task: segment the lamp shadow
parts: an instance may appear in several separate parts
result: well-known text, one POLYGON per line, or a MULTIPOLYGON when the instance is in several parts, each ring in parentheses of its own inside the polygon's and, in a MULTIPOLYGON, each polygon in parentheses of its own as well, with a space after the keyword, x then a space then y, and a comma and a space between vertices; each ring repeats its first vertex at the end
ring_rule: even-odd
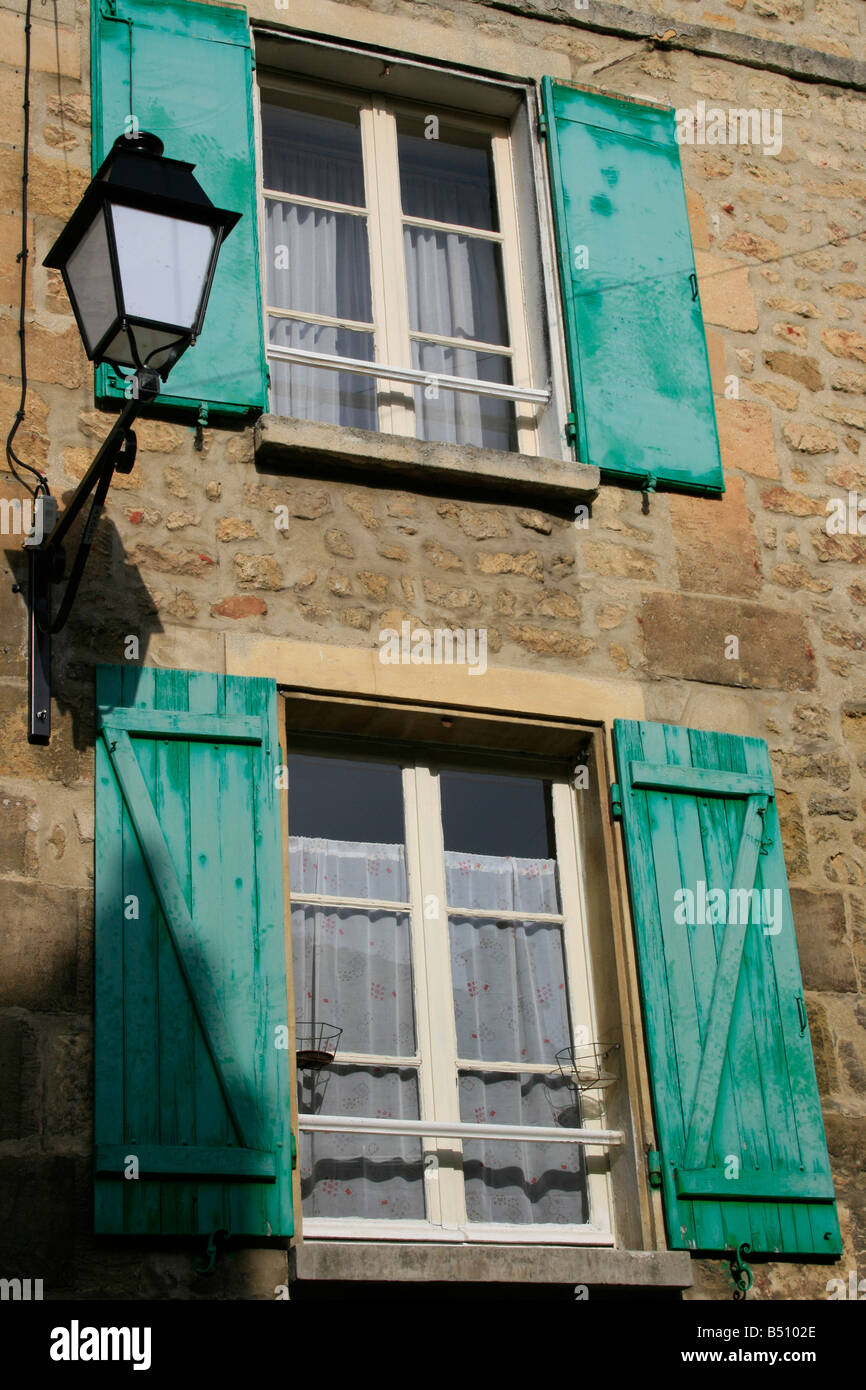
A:
MULTIPOLYGON (((58 731, 66 716, 71 722, 71 742, 78 753, 93 747, 95 736, 94 667, 103 664, 121 664, 132 670, 145 666, 152 639, 164 630, 156 606, 135 565, 129 559, 118 530, 105 512, 98 524, 85 569, 69 618, 61 631, 52 637, 51 673, 52 677, 53 732, 58 731)), ((0 678, 27 680, 29 612, 29 558, 20 535, 4 537, 5 574, 0 577, 0 678)), ((84 529, 89 506, 85 507, 65 540, 66 576, 53 590, 52 612, 56 617, 84 529)), ((61 495, 61 516, 76 491, 72 487, 61 495)), ((24 696, 22 718, 28 702, 24 696)))

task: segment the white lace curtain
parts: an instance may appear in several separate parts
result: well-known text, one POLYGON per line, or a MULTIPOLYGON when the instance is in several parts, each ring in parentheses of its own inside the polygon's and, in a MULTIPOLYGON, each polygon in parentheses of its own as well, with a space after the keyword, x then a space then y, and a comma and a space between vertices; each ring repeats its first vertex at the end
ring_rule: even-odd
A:
MULTIPOLYGON (((559 900, 555 861, 446 853, 447 895, 453 912, 448 925, 459 1056, 479 1063, 460 1078, 461 1118, 480 1123, 553 1124, 571 1101, 555 1076, 497 1074, 496 1062, 546 1063, 555 1074, 554 1053, 569 1042, 569 1023, 561 935, 559 924, 466 917, 459 908, 556 914, 559 900)), ((340 1051, 406 1057, 416 1052, 409 915, 398 907, 332 906, 302 902, 303 894, 406 902, 408 885, 404 846, 290 837, 290 867, 297 1017, 341 1026, 340 1051)), ((420 1141, 382 1136, 318 1134, 302 1136, 301 1168, 306 1214, 403 1219, 424 1217, 422 1149, 420 1141)), ((581 1150, 574 1146, 472 1141, 463 1148, 469 1220, 532 1223, 585 1221, 585 1181, 581 1150)), ((306 1112, 419 1118, 417 1072, 411 1067, 346 1065, 302 1078, 301 1109, 306 1112)))

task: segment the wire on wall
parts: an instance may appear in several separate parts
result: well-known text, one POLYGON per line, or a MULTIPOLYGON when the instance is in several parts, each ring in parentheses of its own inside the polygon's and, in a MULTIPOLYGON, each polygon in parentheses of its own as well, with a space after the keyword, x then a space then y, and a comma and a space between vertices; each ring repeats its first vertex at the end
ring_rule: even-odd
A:
POLYGON ((22 460, 13 450, 13 441, 26 412, 27 384, 26 349, 26 301, 27 267, 29 254, 27 231, 30 118, 31 28, 32 0, 27 0, 25 16, 25 70, 24 75, 22 181, 21 249, 17 257, 20 267, 20 303, 18 335, 19 339, 21 391, 18 409, 6 441, 6 458, 10 469, 18 482, 37 498, 41 492, 50 495, 47 477, 36 467, 22 460), (32 474, 39 480, 34 488, 18 471, 19 467, 32 474))

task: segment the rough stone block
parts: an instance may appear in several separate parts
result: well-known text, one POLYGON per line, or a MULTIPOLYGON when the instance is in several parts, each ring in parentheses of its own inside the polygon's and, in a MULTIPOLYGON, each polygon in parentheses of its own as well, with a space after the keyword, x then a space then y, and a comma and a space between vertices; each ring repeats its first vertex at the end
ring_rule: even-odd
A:
POLYGON ((92 924, 92 899, 88 893, 44 884, 0 880, 0 918, 5 925, 0 937, 0 1007, 14 1007, 45 1011, 73 1009, 81 1005, 89 990, 89 960, 81 958, 89 948, 88 933, 92 924))
POLYGON ((0 1160, 0 1267, 7 1278, 43 1278, 44 1298, 51 1298, 52 1291, 67 1284, 73 1275, 76 1198, 76 1179, 75 1162, 70 1158, 32 1154, 25 1157, 3 1156, 0 1160))
POLYGON ((770 409, 762 404, 738 400, 716 399, 716 411, 723 468, 726 474, 732 469, 767 478, 779 478, 780 472, 773 434, 772 415, 770 409))
POLYGON ((851 945, 846 934, 844 899, 842 893, 829 891, 815 892, 800 888, 791 888, 791 897, 803 982, 806 989, 836 992, 852 992, 858 990, 851 945))
POLYGON ((35 832, 38 825, 38 803, 32 798, 18 794, 3 787, 0 791, 0 873, 31 877, 37 871, 37 855, 35 841, 35 832))
POLYGON ((797 613, 723 599, 662 593, 645 596, 641 619, 649 670, 652 674, 729 686, 810 691, 816 685, 816 665, 803 618, 797 613), (739 655, 737 659, 725 658, 731 635, 738 639, 739 655))
POLYGON ((760 591, 761 579, 759 554, 746 501, 743 479, 731 475, 726 480, 726 490, 720 500, 671 495, 670 508, 677 553, 678 574, 682 588, 697 592, 718 593, 754 597, 760 591))
POLYGON ((758 318, 754 294, 749 281, 749 268, 738 261, 695 249, 695 264, 698 277, 703 318, 706 323, 740 332, 757 332, 758 318))

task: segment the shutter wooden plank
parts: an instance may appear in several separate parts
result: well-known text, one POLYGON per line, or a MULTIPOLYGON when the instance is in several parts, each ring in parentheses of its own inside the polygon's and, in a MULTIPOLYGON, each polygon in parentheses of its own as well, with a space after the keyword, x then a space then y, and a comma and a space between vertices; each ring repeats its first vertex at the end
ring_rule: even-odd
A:
MULTIPOLYGON (((747 981, 741 969, 734 1006, 735 1023, 729 1036, 726 1064, 730 1080, 729 1096, 736 1115, 738 1144, 722 1153, 722 1163, 732 1152, 738 1158, 741 1172, 770 1167, 770 1151, 764 1107, 755 1103, 750 1092, 759 1068, 747 981)), ((729 885, 733 879, 735 855, 741 832, 741 807, 729 800, 733 822, 729 831, 726 803, 717 797, 700 795, 697 800, 709 884, 720 887, 729 885)), ((750 1242, 754 1232, 760 1232, 763 1248, 775 1249, 779 1242, 779 1221, 776 1207, 749 1205, 745 1211, 731 1201, 724 1204, 726 1248, 734 1248, 744 1241, 750 1242)), ((734 772, 737 755, 743 756, 736 743, 721 735, 693 730, 690 736, 694 759, 703 766, 714 766, 734 772)), ((716 960, 720 954, 725 927, 721 922, 713 925, 716 960)), ((747 786, 746 792, 763 790, 762 778, 753 778, 754 786, 747 786)))
MULTIPOLYGON (((294 1015, 294 1000, 290 990, 291 949, 288 919, 284 914, 283 884, 284 858, 288 852, 288 843, 279 836, 265 833, 268 826, 284 825, 284 794, 276 786, 276 771, 283 760, 276 700, 268 699, 266 682, 247 683, 247 697, 251 708, 262 720, 265 727, 265 741, 261 750, 258 775, 253 784, 257 856, 263 878, 278 887, 258 919, 260 923, 260 951, 285 953, 287 968, 281 991, 269 992, 266 1029, 262 1036, 261 1064, 263 1071, 271 1066, 266 1059, 281 1055, 286 1059, 295 1053, 276 1049, 277 1028, 285 1027, 294 1015)), ((292 1135, 288 1133, 288 1147, 278 1148, 282 1177, 278 1190, 283 1207, 281 1222, 291 1230, 292 1216, 292 1135)), ((289 1116, 292 1103, 291 1085, 288 1066, 276 1069, 275 1103, 289 1116)))
MULTIPOLYGON (((758 1175, 743 1174, 732 1186, 738 1199, 777 1202, 780 1198, 799 1203, 830 1202, 835 1201, 832 1181, 828 1175, 822 1175, 778 1172, 758 1175)), ((677 1169, 676 1176, 677 1191, 680 1195, 693 1199, 709 1198, 718 1203, 718 1173, 712 1169, 677 1169)))
MULTIPOLYGON (((195 1094, 195 1035, 199 1030, 170 934, 162 922, 160 931, 158 969, 160 1092, 160 1138, 163 1145, 179 1145, 195 1137, 192 1098, 195 1094)), ((130 711, 127 732, 137 731, 146 720, 156 722, 168 735, 154 743, 156 762, 154 802, 161 827, 172 850, 172 860, 187 906, 191 906, 189 848, 189 745, 185 740, 169 736, 173 719, 184 719, 188 706, 189 675, 185 671, 158 672, 158 700, 160 708, 145 715, 138 711, 130 711)), ((160 1192, 164 1229, 183 1229, 193 1223, 194 1190, 192 1183, 162 1184, 160 1192)))
MULTIPOLYGON (((703 1046, 699 1075, 689 1122, 685 1158, 686 1168, 697 1168, 706 1165, 721 1075, 726 1053, 735 996, 739 979, 749 914, 747 910, 746 921, 728 922, 717 967, 709 1022, 703 1046)), ((754 885, 763 828, 763 816, 768 800, 765 794, 749 797, 730 890, 731 896, 743 890, 751 891, 754 885)))
MULTIPOLYGON (((686 1028, 691 1036, 698 1037, 699 1033, 694 983, 688 953, 683 951, 678 929, 674 924, 672 911, 676 893, 681 883, 678 860, 675 853, 671 856, 654 856, 656 898, 661 924, 667 985, 672 1012, 681 1028, 686 1028)), ((648 792, 646 796, 648 821, 652 840, 662 839, 676 851, 676 831, 671 796, 665 793, 648 792)), ((686 1053, 678 1056, 682 1113, 687 1113, 688 1099, 694 1092, 698 1074, 698 1055, 686 1053)), ((647 751, 661 761, 665 751, 663 726, 648 726, 644 741, 647 751)))
MULTIPOLYGON (((235 1181, 275 1182, 278 1164, 273 1152, 237 1148, 216 1148, 208 1146, 163 1145, 104 1144, 96 1146, 95 1166, 98 1176, 122 1178, 130 1156, 136 1157, 141 1179, 153 1177, 222 1182, 229 1176, 235 1181)), ((182 1184, 160 1184, 157 1189, 164 1199, 184 1190, 182 1184)))
MULTIPOLYGON (((707 950, 705 937, 711 928, 702 924, 687 925, 681 928, 686 946, 684 957, 688 959, 695 995, 698 1037, 703 1038, 707 1031, 713 994, 716 964, 713 953, 707 950)), ((700 878, 708 879, 695 798, 672 795, 669 799, 677 848, 676 885, 680 885, 685 874, 690 872, 700 878)), ((687 730, 668 727, 664 728, 664 744, 669 761, 667 765, 673 778, 681 775, 690 779, 690 764, 691 752, 687 730)), ((723 1218, 720 1203, 706 1203, 693 1214, 698 1244, 713 1248, 723 1242, 723 1218)), ((690 1090, 684 1094, 684 1113, 688 1114, 694 1091, 690 1084, 690 1090)), ((662 782, 660 791, 675 786, 675 782, 662 782)), ((718 1149, 711 1143, 713 1158, 718 1158, 718 1149)))
POLYGON ((770 797, 773 793, 773 783, 767 778, 720 770, 711 770, 678 764, 674 766, 632 761, 629 766, 632 785, 638 788, 661 790, 670 789, 680 792, 691 792, 697 795, 719 797, 741 796, 762 793, 770 797))
MULTIPOLYGON (((149 875, 132 832, 132 809, 116 764, 112 761, 123 794, 125 823, 123 883, 139 904, 140 920, 130 920, 124 934, 124 1023, 125 1089, 125 1138, 136 1144, 158 1144, 160 1140, 160 1104, 158 1048, 159 1016, 156 983, 161 915, 149 875)), ((148 1182, 124 1182, 125 1219, 146 1234, 157 1234, 161 1228, 161 1197, 158 1188, 148 1182)), ((134 691, 134 698, 149 705, 155 703, 156 673, 150 668, 129 668, 123 675, 124 698, 134 691)), ((142 787, 153 786, 155 755, 152 744, 142 749, 142 764, 135 765, 142 787)))
MULTIPOLYGON (((235 744, 240 743, 261 744, 264 732, 261 720, 247 717, 226 718, 169 707, 165 710, 155 709, 140 710, 126 709, 110 709, 98 714, 98 727, 100 731, 105 718, 113 727, 141 737, 165 738, 177 740, 235 744)), ((164 676, 182 674, 185 682, 187 673, 165 672, 164 676)), ((160 690, 169 688, 161 683, 160 690)))
MULTIPOLYGON (((95 934, 94 955, 95 959, 94 990, 99 1006, 96 1010, 94 1032, 94 1135, 96 1144, 122 1141, 123 1133, 124 1099, 124 1055, 116 1040, 123 1038, 123 949, 124 927, 123 882, 123 802, 105 745, 97 738, 95 749, 95 788, 100 820, 95 835, 95 874, 94 913, 100 928, 95 934)), ((97 1231, 118 1232, 123 1230, 124 1193, 121 1188, 96 1185, 94 1214, 97 1231)), ((122 697, 120 668, 101 672, 101 690, 108 700, 120 703, 122 697)))
MULTIPOLYGON (((209 925, 209 945, 215 957, 223 960, 228 943, 221 929, 222 911, 216 909, 215 898, 220 897, 219 860, 223 850, 221 835, 223 798, 222 764, 207 744, 196 742, 189 745, 190 789, 190 843, 191 889, 193 900, 207 916, 209 925)), ((199 1142, 220 1147, 234 1141, 232 1127, 221 1101, 221 1086, 217 1070, 210 1065, 209 1046, 197 1031, 196 1046, 196 1071, 201 1080, 195 1095, 195 1123, 199 1142)), ((189 702, 191 713, 198 719, 217 721, 225 717, 225 679, 214 673, 190 672, 189 702)), ((224 1184, 200 1187, 195 1195, 203 1223, 211 1228, 222 1225, 231 1230, 241 1229, 230 1186, 224 1184)), ((219 988, 219 1008, 224 1008, 225 992, 219 988)))
MULTIPOLYGON (((244 1042, 251 1088, 258 1107, 264 1103, 263 1044, 258 1032, 259 1021, 268 1012, 259 998, 260 980, 256 964, 261 949, 260 934, 263 927, 256 901, 256 788, 255 759, 260 763, 262 776, 267 775, 257 750, 239 748, 233 757, 223 762, 221 793, 225 807, 243 805, 249 809, 243 817, 231 819, 232 857, 223 856, 221 871, 221 890, 223 898, 222 928, 224 940, 233 942, 233 973, 225 985, 232 995, 233 1013, 244 1042)), ((237 1189, 232 1192, 232 1220, 238 1225, 256 1220, 260 1226, 265 1218, 263 1193, 252 1189, 237 1189)), ((246 704, 251 694, 247 687, 231 686, 225 690, 224 718, 236 718, 247 713, 246 704)))
MULTIPOLYGON (((149 872, 186 981, 223 1087, 223 1092, 240 1140, 249 1147, 254 1147, 257 1128, 256 1114, 246 1090, 244 1073, 213 982, 210 968, 184 898, 138 759, 127 734, 106 724, 103 732, 139 842, 145 853, 149 872)), ((149 933, 150 968, 154 968, 153 946, 155 931, 149 933)), ((156 1018, 153 1014, 148 1021, 152 1038, 157 1036, 156 1018)), ((140 756, 152 756, 152 750, 144 743, 140 756)), ((206 904, 197 904, 197 913, 207 910, 206 904)), ((137 1013, 133 1026, 141 1027, 137 1013)))
MULTIPOLYGON (((772 1069, 765 1064, 760 1074, 770 1129, 771 1155, 774 1171, 798 1167, 805 1170, 804 1140, 808 1145, 810 1130, 814 1131, 822 1154, 808 1167, 817 1169, 826 1165, 826 1147, 810 1047, 798 1047, 793 1038, 798 1030, 795 995, 802 988, 794 938, 794 925, 783 858, 777 808, 772 805, 765 820, 765 837, 769 846, 760 861, 763 882, 763 866, 777 865, 774 881, 784 894, 783 930, 775 937, 761 934, 761 943, 753 942, 753 951, 761 956, 750 977, 760 984, 760 1004, 756 1023, 761 1032, 762 1060, 772 1056, 772 1069), (809 1079, 809 1101, 803 1106, 792 1081, 791 1057, 796 1053, 803 1059, 794 1069, 809 1079)), ((827 1226, 825 1210, 795 1206, 780 1209, 781 1248, 820 1249, 827 1226)), ((770 770, 766 747, 749 744, 746 749, 750 770, 770 770)))
MULTIPOLYGON (((666 960, 661 934, 639 933, 637 945, 640 959, 647 1033, 652 1038, 674 1037, 671 998, 666 986, 666 960)), ((653 849, 647 805, 648 794, 638 790, 633 796, 633 816, 626 845, 629 875, 635 900, 643 905, 648 915, 659 911, 653 849)), ((684 1104, 675 1049, 667 1046, 654 1058, 653 1085, 658 1105, 667 1118, 674 1146, 681 1153, 685 1135, 683 1119, 684 1104)), ((639 728, 636 723, 622 721, 618 726, 618 746, 623 765, 629 757, 641 758, 643 752, 639 728)))

